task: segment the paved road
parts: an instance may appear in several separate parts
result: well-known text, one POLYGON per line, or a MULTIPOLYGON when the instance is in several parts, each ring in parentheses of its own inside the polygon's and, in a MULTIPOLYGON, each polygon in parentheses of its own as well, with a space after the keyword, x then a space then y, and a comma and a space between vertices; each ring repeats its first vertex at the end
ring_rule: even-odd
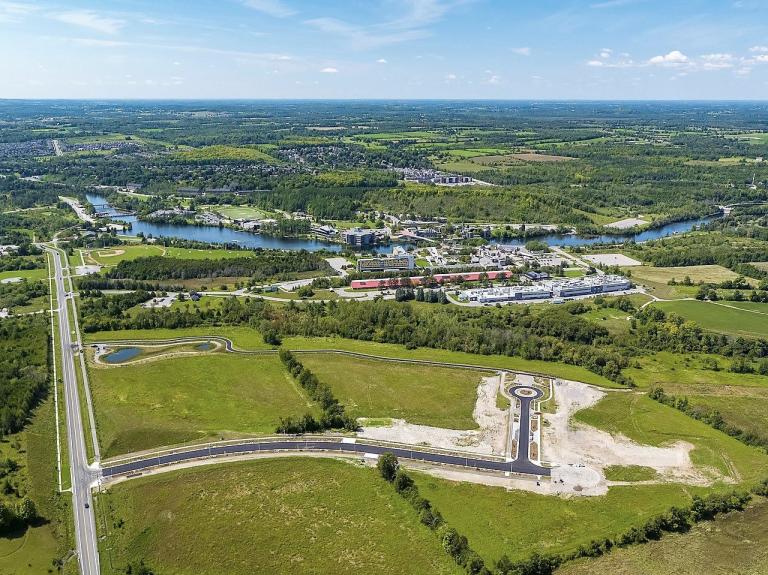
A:
POLYGON ((520 401, 521 405, 520 422, 518 436, 518 449, 516 462, 526 461, 535 467, 539 467, 530 461, 530 445, 531 441, 530 420, 531 402, 538 399, 543 395, 542 391, 536 388, 528 386, 514 386, 510 388, 510 393, 520 401))
POLYGON ((124 463, 108 464, 102 467, 102 473, 105 478, 136 473, 147 469, 214 457, 238 455, 259 452, 292 451, 302 452, 319 451, 337 451, 347 453, 373 454, 392 453, 399 458, 489 471, 508 472, 549 476, 550 469, 537 466, 526 458, 511 462, 469 454, 465 455, 444 453, 422 450, 418 448, 392 447, 358 440, 354 443, 344 441, 340 438, 316 439, 303 439, 298 437, 279 441, 256 439, 222 445, 214 445, 158 455, 150 455, 124 463))
POLYGON ((69 320, 69 308, 65 289, 61 255, 58 250, 46 248, 53 258, 59 320, 59 337, 61 349, 61 375, 64 386, 67 435, 72 491, 72 498, 77 555, 79 560, 81 575, 100 575, 97 539, 90 484, 98 478, 98 470, 89 468, 82 422, 74 356, 78 352, 73 351, 69 320))

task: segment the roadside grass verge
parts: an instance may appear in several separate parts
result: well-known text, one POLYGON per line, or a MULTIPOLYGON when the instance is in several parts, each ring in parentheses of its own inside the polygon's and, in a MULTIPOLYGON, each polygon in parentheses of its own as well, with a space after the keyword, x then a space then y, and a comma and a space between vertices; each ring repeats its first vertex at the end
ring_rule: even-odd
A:
POLYGON ((768 552, 763 542, 768 539, 768 502, 761 500, 744 511, 719 517, 713 521, 697 524, 690 533, 665 535, 661 540, 614 550, 609 554, 597 559, 585 559, 569 563, 557 571, 557 575, 591 575, 597 573, 611 573, 617 575, 665 575, 672 573, 679 575, 698 575, 706 573, 728 573, 748 575, 756 575, 768 572, 768 552))
POLYGON ((273 434, 281 416, 297 416, 318 411, 289 377, 276 356, 247 356, 228 354, 208 354, 174 358, 117 367, 89 366, 98 430, 103 457, 107 458, 125 453, 208 438, 235 437, 252 434, 273 434))
POLYGON ((348 413, 354 417, 384 417, 404 419, 410 423, 454 429, 475 429, 477 425, 472 415, 482 374, 476 371, 409 364, 399 364, 331 354, 297 354, 302 363, 316 375, 320 381, 329 385, 348 413))
POLYGON ((319 574, 457 574, 461 572, 428 528, 420 524, 408 503, 378 477, 375 470, 351 463, 319 458, 280 458, 177 471, 116 485, 97 497, 99 506, 105 509, 106 521, 99 521, 100 535, 107 536, 101 545, 105 574, 120 574, 129 562, 143 560, 158 572, 214 575, 314 573, 319 574))

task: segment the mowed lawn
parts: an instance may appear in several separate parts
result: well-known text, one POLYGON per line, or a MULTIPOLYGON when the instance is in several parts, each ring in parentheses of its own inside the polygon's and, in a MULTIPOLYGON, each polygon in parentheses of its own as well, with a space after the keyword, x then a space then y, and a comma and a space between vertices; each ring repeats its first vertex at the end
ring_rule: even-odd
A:
MULTIPOLYGON (((248 350, 270 349, 274 347, 265 343, 261 333, 248 327, 238 326, 223 327, 209 326, 211 327, 201 326, 200 327, 182 328, 177 329, 163 328, 148 330, 139 329, 114 331, 103 331, 84 334, 84 339, 88 343, 111 341, 154 340, 165 340, 177 338, 194 337, 204 338, 210 336, 220 336, 232 340, 233 344, 237 349, 248 350)), ((212 301, 218 301, 218 298, 211 298, 212 301)))
MULTIPOLYGON (((127 244, 104 248, 98 248, 85 252, 84 258, 87 263, 93 263, 104 266, 114 266, 122 261, 136 259, 141 257, 162 256, 190 259, 217 259, 250 256, 254 253, 250 250, 237 250, 215 249, 208 250, 172 247, 150 244, 127 244)), ((79 251, 74 259, 76 265, 80 265, 79 251)))
POLYGON ((661 404, 640 393, 610 393, 594 406, 576 413, 574 419, 616 435, 623 435, 641 444, 660 446, 668 445, 678 441, 685 441, 695 446, 690 455, 693 463, 705 471, 709 469, 724 476, 735 476, 744 481, 755 481, 768 476, 768 456, 764 451, 748 446, 705 424, 689 417, 676 409, 661 404))
POLYGON ((613 575, 690 575, 721 574, 758 575, 768 573, 768 548, 763 544, 768 538, 768 502, 762 501, 741 513, 733 513, 712 522, 705 522, 698 525, 688 534, 665 535, 662 540, 615 550, 605 557, 591 560, 582 560, 566 565, 557 571, 557 575, 592 575, 598 573, 609 573, 613 575))
POLYGON ((675 301, 673 302, 659 302, 652 304, 667 312, 673 312, 687 319, 695 322, 705 329, 731 335, 749 337, 768 337, 768 304, 744 302, 721 302, 687 301, 675 301))
POLYGON ((206 354, 199 356, 159 359, 144 363, 112 367, 90 366, 91 385, 95 406, 100 444, 105 457, 162 446, 221 436, 228 437, 250 434, 272 434, 282 416, 299 416, 315 409, 275 356, 238 356, 230 354, 206 354))
POLYGON ((362 359, 335 354, 298 354, 300 361, 309 369, 317 375, 320 381, 329 384, 337 398, 345 405, 349 413, 356 417, 389 417, 400 418, 412 423, 455 429, 473 429, 477 427, 472 415, 482 375, 489 375, 477 371, 362 359))
POLYGON ((439 538, 419 522, 417 513, 372 469, 348 462, 314 458, 284 458, 222 465, 178 471, 119 484, 98 496, 97 507, 108 519, 98 524, 105 538, 101 545, 104 574, 122 574, 127 563, 143 560, 157 572, 167 575, 335 574, 462 574, 440 544, 439 538))

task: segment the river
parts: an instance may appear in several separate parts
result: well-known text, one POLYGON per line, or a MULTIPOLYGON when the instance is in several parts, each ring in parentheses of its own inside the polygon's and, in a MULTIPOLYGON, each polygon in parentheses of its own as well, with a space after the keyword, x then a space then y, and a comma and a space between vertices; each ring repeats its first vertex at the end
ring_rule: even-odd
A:
MULTIPOLYGON (((317 251, 322 249, 335 252, 342 251, 343 245, 315 239, 286 238, 262 235, 223 227, 157 223, 141 221, 135 216, 122 216, 119 211, 110 206, 105 197, 94 194, 85 194, 91 204, 102 206, 98 210, 122 221, 132 223, 131 233, 135 235, 141 232, 146 236, 159 237, 173 237, 203 242, 220 244, 235 243, 248 248, 256 248, 317 251)), ((695 227, 712 221, 717 216, 671 223, 656 229, 647 230, 637 234, 605 235, 586 237, 573 234, 566 235, 552 234, 535 237, 551 246, 580 246, 598 243, 618 243, 623 241, 632 240, 639 242, 657 239, 690 231, 695 227)), ((394 244, 375 248, 376 253, 388 254, 392 252, 394 244)), ((516 246, 525 244, 526 240, 509 240, 498 243, 516 246)))

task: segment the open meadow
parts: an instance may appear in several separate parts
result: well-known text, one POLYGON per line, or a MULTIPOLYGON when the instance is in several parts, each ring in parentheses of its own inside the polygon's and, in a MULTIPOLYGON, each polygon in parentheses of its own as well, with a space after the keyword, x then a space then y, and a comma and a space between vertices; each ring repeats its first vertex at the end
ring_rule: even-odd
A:
POLYGON ((716 302, 698 301, 671 301, 669 302, 658 302, 653 304, 668 313, 676 313, 684 318, 695 322, 704 329, 734 336, 768 338, 768 304, 761 303, 720 301, 716 302))
POLYGON ((232 575, 308 573, 321 574, 375 573, 385 575, 457 574, 461 572, 441 547, 439 539, 418 521, 418 514, 373 470, 354 463, 315 458, 289 458, 246 462, 178 471, 114 486, 98 497, 102 543, 104 574, 122 574, 126 564, 143 559, 152 568, 166 575, 232 575))

